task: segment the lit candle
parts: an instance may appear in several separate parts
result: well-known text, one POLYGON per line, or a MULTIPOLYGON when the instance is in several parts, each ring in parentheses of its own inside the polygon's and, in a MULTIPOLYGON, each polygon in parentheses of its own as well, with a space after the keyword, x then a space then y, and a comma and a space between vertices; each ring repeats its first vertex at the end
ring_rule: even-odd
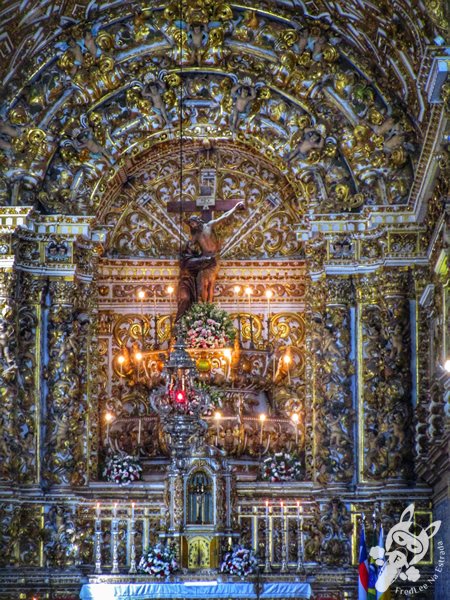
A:
POLYGON ((219 431, 221 415, 222 414, 218 411, 216 411, 214 415, 214 418, 216 422, 216 446, 218 445, 219 431))
POLYGON ((251 308, 251 301, 252 289, 251 287, 247 287, 245 290, 245 292, 248 297, 249 309, 251 308))
POLYGON ((109 443, 110 437, 110 423, 111 423, 113 419, 113 415, 111 413, 107 412, 105 415, 106 427, 106 442, 109 443))
POLYGON ((138 426, 138 437, 137 442, 139 446, 141 442, 141 436, 142 422, 140 418, 139 417, 138 426))
POLYGON ((285 364, 287 367, 288 382, 289 384, 291 383, 290 372, 290 365, 292 360, 290 354, 286 352, 286 353, 283 358, 283 360, 285 364))
POLYGON ((167 292, 169 295, 169 305, 171 309, 172 301, 172 296, 174 291, 174 287, 170 285, 167 288, 167 292))
POLYGON ((100 519, 100 504, 101 503, 97 502, 96 507, 96 518, 99 519, 100 519))
POLYGON ((267 300, 268 312, 268 318, 270 322, 271 310, 271 299, 273 296, 273 291, 269 289, 267 291, 266 289, 265 295, 267 300))
POLYGON ((293 413, 291 418, 294 424, 295 432, 295 437, 296 449, 298 445, 298 429, 299 417, 298 413, 293 413))
POLYGON ((141 316, 143 313, 143 302, 145 298, 145 293, 143 290, 139 290, 138 294, 138 298, 140 302, 140 306, 141 316))
POLYGON ((241 288, 239 285, 235 285, 233 289, 234 301, 235 306, 237 306, 238 302, 238 296, 241 290, 241 288))
POLYGON ((263 413, 259 415, 260 423, 260 446, 262 446, 263 442, 263 434, 264 424, 266 417, 267 416, 263 413))
POLYGON ((172 328, 173 330, 172 323, 172 317, 171 313, 172 309, 172 295, 174 291, 174 290, 173 286, 169 285, 167 288, 167 292, 169 295, 169 315, 170 331, 170 335, 172 338, 172 328))
POLYGON ((123 365, 125 361, 125 357, 123 355, 119 355, 117 360, 119 365, 119 373, 122 378, 123 375, 123 365))
POLYGON ((271 312, 271 299, 273 296, 273 292, 270 288, 265 291, 265 295, 267 300, 267 314, 268 312, 267 321, 267 337, 268 343, 270 340, 270 332, 271 312))
POLYGON ((303 506, 300 506, 300 520, 299 524, 300 534, 300 542, 301 552, 302 558, 304 555, 304 542, 303 523, 303 506))
POLYGON ((232 352, 230 348, 225 348, 224 350, 224 354, 226 361, 227 366, 226 370, 226 374, 227 380, 230 376, 231 364, 232 352))

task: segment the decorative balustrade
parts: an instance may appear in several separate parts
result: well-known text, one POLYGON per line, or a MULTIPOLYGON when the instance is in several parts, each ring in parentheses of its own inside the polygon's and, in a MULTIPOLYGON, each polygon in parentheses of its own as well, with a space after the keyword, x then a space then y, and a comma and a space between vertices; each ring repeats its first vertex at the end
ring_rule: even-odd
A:
MULTIPOLYGON (((96 503, 92 508, 94 531, 92 565, 94 574, 136 574, 140 556, 147 546, 157 542, 159 538, 169 539, 165 530, 163 513, 154 506, 146 503, 135 503, 114 502, 110 503, 96 503)), ((260 572, 266 575, 275 575, 291 573, 304 574, 305 556, 305 532, 304 521, 309 515, 303 512, 303 507, 300 502, 286 501, 253 506, 238 506, 236 518, 236 529, 241 533, 241 543, 251 546, 259 559, 260 572)))

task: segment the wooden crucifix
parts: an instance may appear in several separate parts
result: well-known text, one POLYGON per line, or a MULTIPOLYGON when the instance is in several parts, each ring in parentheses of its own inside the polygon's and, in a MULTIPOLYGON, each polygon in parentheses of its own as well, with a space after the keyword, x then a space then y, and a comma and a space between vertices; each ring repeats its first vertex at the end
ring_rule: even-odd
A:
POLYGON ((223 212, 230 210, 239 202, 243 200, 242 198, 236 199, 216 199, 217 176, 215 168, 208 167, 200 169, 199 184, 199 194, 195 201, 187 202, 181 202, 181 208, 179 202, 169 202, 167 205, 167 211, 170 213, 181 213, 200 212, 202 218, 206 223, 212 219, 212 211, 223 212))
MULTIPOLYGON (((181 213, 186 213, 201 212, 201 217, 206 223, 212 219, 212 212, 225 212, 233 208, 237 204, 243 200, 239 199, 229 199, 227 200, 219 199, 214 201, 214 203, 202 205, 201 200, 181 202, 181 213)), ((171 201, 167 203, 167 211, 170 213, 180 213, 180 202, 171 201)))

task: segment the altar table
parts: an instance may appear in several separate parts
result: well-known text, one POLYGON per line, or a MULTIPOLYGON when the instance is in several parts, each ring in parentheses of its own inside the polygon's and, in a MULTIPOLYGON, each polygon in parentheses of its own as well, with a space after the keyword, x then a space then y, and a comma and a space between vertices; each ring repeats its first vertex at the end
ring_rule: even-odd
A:
POLYGON ((294 582, 283 582, 263 583, 259 596, 257 595, 254 583, 238 582, 206 582, 201 584, 181 582, 179 583, 139 583, 127 584, 105 583, 91 583, 83 585, 80 595, 81 600, 139 600, 162 599, 198 599, 207 598, 211 600, 239 598, 244 599, 288 599, 292 598, 301 599, 309 599, 311 595, 311 587, 308 583, 294 582))

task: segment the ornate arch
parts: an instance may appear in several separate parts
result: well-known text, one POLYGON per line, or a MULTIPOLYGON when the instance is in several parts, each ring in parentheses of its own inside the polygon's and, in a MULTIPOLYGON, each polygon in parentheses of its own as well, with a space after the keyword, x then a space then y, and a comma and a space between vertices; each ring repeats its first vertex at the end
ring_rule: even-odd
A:
MULTIPOLYGON (((243 141, 259 149, 291 179, 304 208, 319 214, 351 214, 381 206, 388 212, 406 205, 414 174, 420 132, 413 109, 410 114, 369 56, 362 54, 361 43, 345 34, 339 22, 331 26, 329 12, 313 15, 306 10, 237 5, 215 1, 209 4, 187 3, 180 18, 176 4, 139 8, 126 4, 90 16, 90 21, 60 31, 34 56, 27 70, 9 84, 9 95, 4 110, 5 122, 0 131, 0 149, 5 175, 0 183, 4 203, 36 205, 48 213, 93 214, 101 210, 103 194, 116 195, 139 161, 144 163, 154 144, 177 139, 180 119, 186 138, 243 141), (373 84, 376 74, 383 87, 373 84)), ((410 90, 410 83, 404 78, 404 88, 410 90)))

